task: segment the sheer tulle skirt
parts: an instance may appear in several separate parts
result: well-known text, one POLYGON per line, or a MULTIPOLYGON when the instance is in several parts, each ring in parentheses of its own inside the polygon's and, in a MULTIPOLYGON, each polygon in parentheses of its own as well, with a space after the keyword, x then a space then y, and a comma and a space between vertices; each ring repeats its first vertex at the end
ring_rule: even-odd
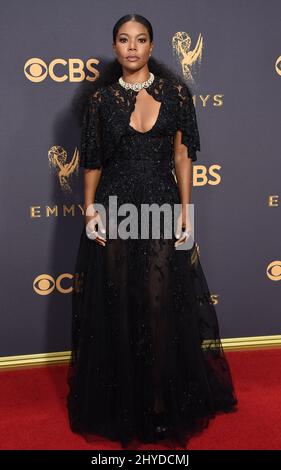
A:
POLYGON ((72 431, 87 436, 99 435, 120 442, 124 448, 135 438, 147 443, 155 442, 164 437, 171 444, 185 446, 188 439, 196 432, 202 430, 216 413, 234 411, 237 404, 229 367, 222 348, 216 312, 200 262, 197 244, 193 242, 191 250, 174 250, 174 239, 108 239, 106 247, 99 246, 96 242, 88 239, 83 228, 76 262, 73 295, 72 354, 69 372, 68 412, 72 431), (156 426, 161 421, 165 426, 164 436, 156 432, 156 426))

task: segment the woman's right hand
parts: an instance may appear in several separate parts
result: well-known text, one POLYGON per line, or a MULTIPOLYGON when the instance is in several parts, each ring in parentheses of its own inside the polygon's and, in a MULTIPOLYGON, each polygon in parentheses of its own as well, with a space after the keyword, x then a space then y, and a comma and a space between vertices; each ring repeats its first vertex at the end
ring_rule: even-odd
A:
POLYGON ((92 207, 88 207, 86 212, 85 219, 86 230, 86 234, 89 239, 94 240, 101 246, 105 246, 106 242, 106 238, 101 235, 99 235, 98 228, 102 234, 106 233, 105 229, 98 211, 94 210, 93 205, 90 206, 92 207))

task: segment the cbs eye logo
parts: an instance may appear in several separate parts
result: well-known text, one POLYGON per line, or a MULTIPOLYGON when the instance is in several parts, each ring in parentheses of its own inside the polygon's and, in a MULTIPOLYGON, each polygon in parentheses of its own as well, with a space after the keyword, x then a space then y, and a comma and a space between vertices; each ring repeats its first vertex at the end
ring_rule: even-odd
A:
POLYGON ((281 76, 281 56, 279 56, 276 61, 275 64, 275 70, 278 75, 281 76))
POLYGON ((64 273, 59 276, 55 279, 51 276, 47 274, 42 274, 36 277, 33 283, 33 288, 35 292, 39 295, 44 296, 51 294, 55 289, 63 294, 68 294, 72 292, 73 288, 72 281, 70 287, 68 280, 73 280, 73 275, 68 273, 64 273))
POLYGON ((67 60, 59 58, 53 60, 48 64, 40 58, 29 58, 24 65, 24 73, 27 79, 32 82, 37 83, 44 81, 48 75, 54 82, 63 82, 67 81, 72 82, 80 82, 85 80, 94 81, 99 75, 99 71, 92 65, 100 63, 97 59, 89 59, 86 63, 86 69, 94 75, 87 75, 84 70, 84 62, 80 59, 77 58, 73 59, 71 58, 67 60))
POLYGON ((273 280, 274 281, 280 281, 281 279, 281 261, 279 260, 277 260, 272 262, 268 265, 266 273, 269 279, 273 280))

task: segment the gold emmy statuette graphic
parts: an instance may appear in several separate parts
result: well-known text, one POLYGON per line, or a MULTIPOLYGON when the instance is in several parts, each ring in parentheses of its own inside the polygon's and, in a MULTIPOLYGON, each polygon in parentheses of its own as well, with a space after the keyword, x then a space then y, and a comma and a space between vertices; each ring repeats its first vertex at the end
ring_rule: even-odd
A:
POLYGON ((64 192, 72 192, 70 185, 68 180, 75 170, 78 175, 78 170, 79 152, 77 148, 75 148, 73 156, 70 162, 66 164, 67 158, 67 153, 62 146, 53 146, 48 152, 49 167, 55 170, 59 179, 60 186, 64 192))
POLYGON ((184 78, 189 81, 194 82, 192 71, 193 66, 195 65, 197 61, 201 64, 203 47, 203 38, 200 32, 195 48, 192 50, 190 50, 191 44, 191 39, 189 35, 185 32, 178 32, 172 37, 172 42, 173 54, 176 55, 181 65, 184 78))

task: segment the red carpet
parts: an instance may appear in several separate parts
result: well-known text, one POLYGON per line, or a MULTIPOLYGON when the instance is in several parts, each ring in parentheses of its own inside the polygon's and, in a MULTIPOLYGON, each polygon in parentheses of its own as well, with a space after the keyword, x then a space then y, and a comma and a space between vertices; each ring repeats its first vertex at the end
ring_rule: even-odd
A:
MULTIPOLYGON (((87 444, 82 437, 74 435, 69 429, 66 410, 66 395, 67 391, 66 376, 67 366, 54 366, 48 367, 13 370, 0 372, 1 392, 0 413, 1 417, 0 428, 0 449, 96 449, 101 450, 120 449, 118 442, 106 441, 98 437, 95 443, 87 444)), ((191 439, 186 448, 191 449, 281 449, 281 349, 252 351, 228 352, 227 355, 232 371, 239 402, 239 410, 235 413, 217 416, 201 434, 191 439)), ((141 445, 135 449, 166 449, 164 445, 141 445)))

